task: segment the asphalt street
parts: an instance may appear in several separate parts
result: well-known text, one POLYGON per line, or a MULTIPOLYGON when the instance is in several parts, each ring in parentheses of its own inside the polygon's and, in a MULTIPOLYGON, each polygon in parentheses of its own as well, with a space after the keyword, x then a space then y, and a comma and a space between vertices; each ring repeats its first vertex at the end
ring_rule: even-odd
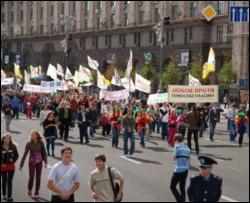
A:
MULTIPOLYGON (((51 166, 60 160, 60 152, 61 148, 68 145, 73 148, 73 158, 80 171, 80 188, 76 193, 76 201, 87 202, 92 201, 88 185, 89 174, 95 167, 94 156, 98 153, 103 153, 107 156, 108 164, 117 168, 125 175, 125 182, 124 201, 133 202, 170 202, 175 200, 169 188, 171 178, 175 164, 172 160, 172 155, 173 149, 167 143, 162 141, 159 134, 155 134, 151 137, 147 136, 145 150, 139 144, 139 139, 136 139, 136 152, 134 158, 124 158, 122 149, 123 141, 121 136, 118 149, 111 147, 111 136, 104 137, 100 134, 101 130, 97 130, 96 138, 90 140, 90 145, 79 145, 79 132, 78 127, 70 130, 69 142, 65 142, 61 140, 56 140, 55 158, 49 157, 48 159, 49 169, 43 169, 40 196, 41 198, 35 201, 43 202, 50 201, 50 192, 47 188, 47 178, 51 166)), ((218 124, 215 134, 215 142, 210 142, 208 138, 208 132, 205 132, 204 138, 199 139, 201 152, 200 153, 210 156, 218 161, 218 165, 214 167, 214 174, 218 175, 223 177, 223 194, 220 202, 232 202, 236 201, 249 202, 249 138, 245 134, 243 147, 239 148, 237 144, 233 144, 229 143, 229 137, 226 128, 226 120, 222 119, 218 124)), ((19 120, 13 119, 10 128, 12 137, 18 148, 20 157, 16 164, 18 169, 24 150, 25 144, 29 139, 29 132, 34 129, 42 132, 42 128, 39 124, 39 120, 35 118, 28 120, 22 113, 19 120)), ((17 170, 14 177, 13 192, 14 201, 31 202, 35 200, 28 197, 27 192, 28 176, 27 159, 24 168, 21 172, 17 170)), ((198 159, 193 150, 189 176, 198 173, 198 159)), ((5 132, 5 125, 3 115, 1 115, 1 135, 5 132)))

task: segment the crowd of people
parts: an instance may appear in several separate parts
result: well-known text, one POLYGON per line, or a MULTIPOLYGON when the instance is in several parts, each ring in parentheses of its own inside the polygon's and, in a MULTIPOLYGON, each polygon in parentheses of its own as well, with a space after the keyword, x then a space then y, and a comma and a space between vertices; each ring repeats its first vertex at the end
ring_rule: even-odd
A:
MULTIPOLYGON (((29 159, 29 170, 28 195, 32 196, 33 183, 35 177, 36 183, 34 197, 39 197, 40 184, 43 165, 47 168, 47 156, 55 157, 55 139, 62 139, 67 143, 69 138, 70 128, 79 128, 79 144, 90 144, 90 137, 95 138, 96 129, 102 128, 102 136, 112 136, 111 147, 118 148, 122 136, 123 138, 123 152, 125 156, 130 157, 134 156, 135 150, 135 136, 139 136, 141 148, 146 148, 145 136, 152 136, 154 133, 159 134, 163 142, 168 142, 169 147, 174 147, 174 158, 177 162, 176 170, 171 181, 171 189, 177 201, 185 201, 185 183, 187 176, 188 162, 192 148, 192 138, 194 141, 196 154, 200 155, 199 142, 199 137, 203 137, 204 131, 209 128, 209 139, 213 143, 217 123, 220 122, 221 113, 224 110, 217 104, 184 104, 166 103, 151 105, 147 105, 147 99, 137 100, 134 97, 126 101, 112 102, 82 93, 75 92, 67 93, 45 94, 27 93, 20 91, 4 90, 1 94, 1 108, 3 112, 6 126, 6 131, 11 132, 11 119, 19 119, 19 112, 24 113, 28 119, 32 119, 34 116, 38 118, 43 131, 42 135, 36 130, 31 132, 30 139, 26 145, 19 169, 21 171, 28 153, 30 154, 29 159), (176 189, 176 183, 180 183, 180 195, 176 189), (184 139, 187 135, 187 146, 183 144, 184 139), (184 158, 187 163, 179 160, 184 158), (42 142, 44 137, 46 143, 42 142), (130 148, 128 145, 130 139, 130 148), (182 153, 178 155, 179 151, 182 153)), ((76 164, 72 163, 72 149, 68 147, 61 150, 62 161, 54 165, 49 175, 48 187, 52 192, 52 201, 74 201, 74 192, 80 187, 79 178, 79 172, 76 164)), ((101 201, 112 201, 121 199, 123 190, 124 181, 124 177, 117 169, 109 167, 105 165, 106 159, 105 155, 97 155, 95 158, 97 169, 90 174, 90 188, 93 199, 101 201), (110 179, 120 179, 120 187, 115 196, 112 196, 115 190, 115 186, 110 187, 106 182, 99 183, 101 179, 106 180, 110 179)), ((1 153, 10 154, 1 160, 2 187, 2 193, 5 200, 12 201, 12 181, 15 169, 14 164, 18 158, 18 154, 16 146, 12 143, 10 134, 6 134, 2 139, 2 144, 1 153), (8 195, 6 192, 6 187, 8 187, 8 195)), ((238 106, 233 103, 226 114, 229 137, 230 142, 236 142, 237 133, 239 136, 238 142, 240 147, 242 146, 244 134, 248 131, 249 108, 245 106, 238 106)))

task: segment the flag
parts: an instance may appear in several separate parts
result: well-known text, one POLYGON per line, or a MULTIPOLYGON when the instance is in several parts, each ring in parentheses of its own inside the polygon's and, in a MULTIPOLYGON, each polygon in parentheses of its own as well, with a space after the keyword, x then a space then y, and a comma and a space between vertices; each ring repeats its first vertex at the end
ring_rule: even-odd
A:
POLYGON ((14 69, 15 77, 21 79, 22 81, 23 77, 20 70, 20 66, 18 64, 14 64, 14 69))
POLYGON ((200 86, 201 85, 200 81, 196 78, 194 77, 189 73, 189 86, 200 86))
POLYGON ((41 75, 42 73, 42 68, 39 64, 38 70, 39 68, 39 73, 37 74, 41 75))
POLYGON ((121 81, 123 87, 127 90, 131 92, 135 92, 135 86, 132 79, 130 77, 129 80, 126 76, 125 78, 122 78, 121 81))
POLYGON ((121 79, 116 68, 114 70, 114 74, 111 81, 111 84, 118 86, 119 86, 123 85, 121 83, 121 79))
POLYGON ((39 76, 39 67, 33 67, 31 64, 30 66, 30 71, 31 75, 30 73, 31 78, 34 78, 39 76))
POLYGON ((151 83, 150 81, 144 78, 140 75, 136 73, 135 78, 135 89, 139 90, 146 93, 150 93, 150 89, 151 83))
POLYGON ((99 71, 98 69, 97 71, 97 86, 101 89, 107 89, 110 84, 111 84, 109 80, 106 79, 99 71))
POLYGON ((208 60, 203 66, 203 71, 202 78, 204 79, 208 77, 206 76, 208 76, 210 72, 214 72, 215 70, 215 55, 214 51, 212 47, 210 47, 209 56, 208 55, 208 60))
POLYGON ((65 79, 68 80, 73 79, 73 76, 68 67, 66 68, 65 79))
POLYGON ((130 72, 131 74, 133 64, 132 57, 132 50, 130 50, 130 55, 129 60, 127 66, 126 73, 126 77, 129 78, 130 76, 130 72))
POLYGON ((79 68, 79 78, 80 82, 86 81, 84 82, 90 82, 92 80, 92 76, 91 71, 87 68, 84 67, 80 65, 79 68))
POLYGON ((57 75, 57 71, 55 67, 56 66, 54 66, 50 64, 49 65, 47 72, 48 77, 49 76, 54 80, 58 80, 57 75))
POLYGON ((24 72, 25 80, 24 78, 25 82, 25 84, 29 84, 32 82, 30 81, 31 77, 30 75, 25 69, 24 72))
POLYGON ((1 68, 1 81, 6 78, 6 75, 5 70, 4 72, 1 68))
POLYGON ((97 61, 92 59, 91 57, 87 56, 88 62, 89 67, 95 70, 98 70, 99 64, 97 61))
POLYGON ((157 40, 158 42, 162 42, 163 27, 163 23, 161 22, 158 23, 153 27, 155 31, 156 37, 157 35, 157 40))
POLYGON ((76 70, 74 76, 73 80, 75 83, 76 87, 78 87, 79 83, 79 71, 76 70))
POLYGON ((59 64, 57 64, 57 75, 64 77, 64 72, 63 67, 59 64))

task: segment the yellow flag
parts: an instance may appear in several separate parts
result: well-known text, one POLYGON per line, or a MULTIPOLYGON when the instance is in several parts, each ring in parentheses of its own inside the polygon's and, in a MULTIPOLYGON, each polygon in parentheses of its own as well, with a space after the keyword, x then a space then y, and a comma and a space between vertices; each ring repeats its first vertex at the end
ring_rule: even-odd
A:
POLYGON ((18 79, 23 79, 23 77, 20 70, 20 66, 18 64, 14 64, 14 69, 15 77, 20 78, 18 79))
POLYGON ((202 78, 204 79, 208 77, 206 76, 208 76, 210 72, 214 72, 215 70, 215 55, 214 51, 212 47, 210 47, 209 56, 208 55, 208 60, 203 66, 203 71, 202 78))
POLYGON ((111 81, 107 79, 103 76, 104 77, 105 85, 108 87, 111 83, 111 81))
POLYGON ((76 86, 78 87, 80 81, 79 76, 79 71, 75 71, 74 78, 73 79, 75 83, 76 86))

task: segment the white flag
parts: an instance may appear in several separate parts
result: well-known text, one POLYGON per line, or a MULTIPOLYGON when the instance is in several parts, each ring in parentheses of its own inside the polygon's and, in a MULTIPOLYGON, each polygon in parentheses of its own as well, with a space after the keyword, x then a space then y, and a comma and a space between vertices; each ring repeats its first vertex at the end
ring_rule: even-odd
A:
POLYGON ((52 79, 57 80, 58 80, 57 77, 57 71, 55 67, 56 66, 54 66, 50 64, 49 65, 47 72, 47 75, 51 77, 52 79))
POLYGON ((140 75, 136 73, 135 78, 135 87, 136 89, 146 93, 150 93, 150 89, 151 83, 150 81, 144 78, 140 75))
POLYGON ((133 53, 132 55, 132 50, 130 50, 130 55, 129 60, 127 66, 126 73, 126 77, 129 78, 130 76, 130 74, 132 70, 133 62, 132 60, 133 56, 132 58, 133 53))
POLYGON ((98 71, 100 70, 97 70, 97 86, 101 89, 107 89, 107 85, 106 85, 104 76, 98 71))
POLYGON ((111 81, 111 84, 118 86, 119 86, 123 85, 121 83, 121 79, 116 68, 114 70, 114 74, 111 81))
POLYGON ((135 86, 132 79, 131 78, 129 79, 125 77, 126 78, 122 78, 121 81, 123 87, 127 90, 131 92, 135 92, 135 86))
POLYGON ((157 37, 157 41, 160 42, 162 42, 163 26, 163 24, 164 23, 160 22, 154 26, 155 33, 157 37))
POLYGON ((200 86, 201 84, 199 80, 191 75, 190 73, 189 76, 189 86, 200 86))
POLYGON ((30 75, 25 69, 24 72, 25 80, 24 78, 25 82, 25 84, 29 84, 32 82, 30 81, 31 77, 30 75))
POLYGON ((1 81, 6 78, 6 75, 5 70, 4 72, 1 68, 1 81))
POLYGON ((84 67, 80 65, 79 70, 79 78, 80 82, 86 81, 84 82, 90 82, 92 80, 92 76, 91 71, 87 68, 84 67))
POLYGON ((64 72, 63 67, 59 64, 57 64, 57 75, 64 77, 64 72))
POLYGON ((65 79, 68 80, 73 79, 73 76, 68 67, 66 68, 65 79))
POLYGON ((91 57, 87 56, 88 62, 89 67, 95 70, 98 70, 99 64, 97 61, 92 59, 91 57))
POLYGON ((42 68, 39 64, 38 70, 39 68, 39 73, 37 74, 41 75, 42 73, 42 68))

